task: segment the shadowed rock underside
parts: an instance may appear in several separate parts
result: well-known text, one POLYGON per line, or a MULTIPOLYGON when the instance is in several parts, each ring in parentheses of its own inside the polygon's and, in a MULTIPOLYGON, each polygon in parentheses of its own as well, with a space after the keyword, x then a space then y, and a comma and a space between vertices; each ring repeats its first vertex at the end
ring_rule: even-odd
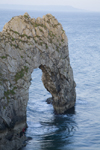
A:
POLYGON ((74 106, 76 98, 75 87, 75 83, 73 77, 73 72, 70 64, 68 48, 68 41, 64 30, 63 29, 61 24, 57 21, 55 17, 50 14, 45 15, 41 18, 39 17, 36 19, 31 17, 26 13, 22 16, 18 16, 14 17, 7 23, 5 25, 2 32, 0 32, 0 133, 1 149, 3 149, 2 143, 8 140, 8 145, 8 147, 4 146, 9 149, 15 147, 18 149, 22 144, 23 139, 25 139, 24 136, 20 137, 20 133, 23 128, 26 127, 26 110, 27 104, 29 97, 29 89, 31 82, 31 74, 35 68, 39 68, 43 71, 42 80, 44 85, 47 90, 51 93, 53 101, 53 106, 56 113, 63 113, 70 108, 74 106), (18 142, 14 142, 17 140, 15 134, 21 142, 18 146, 18 142), (9 143, 13 141, 12 147, 9 143))

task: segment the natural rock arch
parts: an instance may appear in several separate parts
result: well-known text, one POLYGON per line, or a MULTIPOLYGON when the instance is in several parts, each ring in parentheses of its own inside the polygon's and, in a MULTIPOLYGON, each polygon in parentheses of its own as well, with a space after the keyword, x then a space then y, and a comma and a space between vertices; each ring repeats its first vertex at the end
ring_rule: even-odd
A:
POLYGON ((43 18, 39 18, 35 19, 30 17, 26 12, 23 16, 14 17, 7 23, 5 25, 2 32, 0 32, 0 130, 2 134, 1 138, 8 133, 8 129, 14 129, 18 126, 16 130, 21 131, 26 124, 26 112, 27 102, 29 98, 29 89, 31 78, 31 74, 35 68, 40 68, 43 73, 42 80, 45 87, 52 95, 53 101, 53 107, 57 113, 63 113, 70 108, 74 106, 76 98, 75 89, 75 83, 73 77, 73 72, 70 64, 68 48, 68 41, 64 31, 61 24, 55 19, 55 17, 50 14, 43 16, 43 18), (7 132, 3 135, 4 130, 7 132))

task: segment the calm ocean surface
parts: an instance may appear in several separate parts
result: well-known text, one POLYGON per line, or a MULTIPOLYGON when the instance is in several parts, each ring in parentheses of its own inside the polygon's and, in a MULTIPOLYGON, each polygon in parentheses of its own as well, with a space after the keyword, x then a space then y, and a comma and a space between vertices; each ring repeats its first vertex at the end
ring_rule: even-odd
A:
MULTIPOLYGON (((22 150, 100 150, 100 13, 67 13, 51 12, 58 20, 62 24, 64 29, 66 32, 69 42, 69 47, 70 59, 74 74, 74 78, 77 85, 76 89, 77 97, 76 103, 75 110, 72 114, 59 115, 55 115, 53 109, 52 105, 46 103, 45 100, 51 96, 46 90, 43 85, 41 80, 42 74, 41 69, 35 69, 32 75, 32 83, 29 92, 29 100, 27 110, 27 118, 28 128, 26 132, 26 135, 32 138, 22 150)), ((0 10, 0 31, 2 31, 4 24, 10 20, 14 16, 24 14, 25 11, 16 11, 0 10)), ((45 12, 36 12, 28 11, 31 17, 36 17, 40 16, 41 17, 47 13, 45 12)))

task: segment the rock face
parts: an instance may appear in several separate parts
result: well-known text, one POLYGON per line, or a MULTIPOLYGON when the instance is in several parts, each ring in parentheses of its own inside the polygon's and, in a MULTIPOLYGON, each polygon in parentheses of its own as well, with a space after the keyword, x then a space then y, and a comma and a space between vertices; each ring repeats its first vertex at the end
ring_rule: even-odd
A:
MULTIPOLYGON (((29 97, 29 87, 31 83, 31 76, 33 69, 37 68, 41 69, 43 73, 42 78, 43 83, 46 89, 52 94, 53 104, 54 110, 58 113, 63 113, 70 108, 74 106, 76 98, 75 87, 75 83, 73 77, 73 72, 70 64, 68 48, 68 41, 64 31, 61 24, 55 19, 55 17, 50 14, 43 16, 43 18, 39 18, 35 19, 30 17, 26 12, 23 16, 14 17, 7 23, 5 25, 2 32, 0 32, 0 133, 1 149, 3 149, 2 144, 4 139, 8 140, 9 142, 13 141, 13 146, 8 149, 16 146, 16 150, 22 145, 22 141, 19 145, 14 144, 15 138, 15 134, 19 139, 19 135, 21 131, 26 125, 26 110, 27 104, 29 97), (7 136, 11 134, 12 136, 8 139, 7 136)), ((24 140, 23 136, 22 137, 24 140)))

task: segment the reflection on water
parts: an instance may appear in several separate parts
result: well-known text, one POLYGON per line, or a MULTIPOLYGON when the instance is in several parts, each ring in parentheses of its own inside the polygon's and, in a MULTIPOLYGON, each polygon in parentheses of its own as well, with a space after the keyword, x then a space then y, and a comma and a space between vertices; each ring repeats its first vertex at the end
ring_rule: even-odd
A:
MULTIPOLYGON (((70 145, 75 141, 73 141, 74 139, 72 138, 74 134, 77 129, 77 125, 75 121, 74 114, 67 114, 65 115, 54 115, 54 119, 52 121, 44 122, 41 121, 40 123, 41 125, 40 127, 38 126, 35 127, 38 128, 37 132, 37 136, 36 134, 30 142, 29 140, 28 146, 27 144, 25 148, 22 149, 24 150, 28 150, 29 147, 29 150, 33 150, 33 149, 37 150, 41 149, 42 150, 58 150, 63 149, 64 145, 70 145), (47 129, 45 133, 45 130, 42 131, 42 135, 40 130, 45 128, 47 129)), ((34 126, 33 129, 34 131, 34 126)))
POLYGON ((73 113, 72 115, 68 115, 68 114, 66 115, 55 115, 54 120, 51 122, 41 122, 42 125, 46 126, 50 126, 51 129, 51 126, 55 126, 57 129, 56 131, 46 135, 43 135, 41 138, 41 149, 46 150, 56 150, 63 149, 63 146, 66 145, 66 146, 73 143, 73 139, 69 137, 72 137, 74 134, 77 128, 77 125, 75 121, 73 113))

